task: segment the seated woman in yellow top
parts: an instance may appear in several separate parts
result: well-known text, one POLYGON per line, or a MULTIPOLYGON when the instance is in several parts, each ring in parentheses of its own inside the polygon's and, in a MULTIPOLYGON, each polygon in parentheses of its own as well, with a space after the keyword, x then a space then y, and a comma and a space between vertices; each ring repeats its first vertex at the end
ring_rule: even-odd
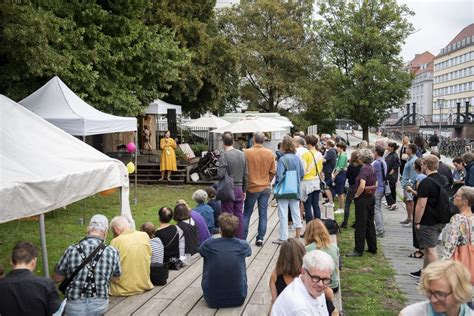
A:
POLYGON ((160 141, 161 156, 160 163, 161 176, 160 181, 163 181, 165 173, 167 172, 167 180, 170 181, 171 171, 177 171, 177 167, 175 151, 174 149, 178 146, 174 140, 175 139, 170 138, 170 132, 166 131, 163 138, 160 141))

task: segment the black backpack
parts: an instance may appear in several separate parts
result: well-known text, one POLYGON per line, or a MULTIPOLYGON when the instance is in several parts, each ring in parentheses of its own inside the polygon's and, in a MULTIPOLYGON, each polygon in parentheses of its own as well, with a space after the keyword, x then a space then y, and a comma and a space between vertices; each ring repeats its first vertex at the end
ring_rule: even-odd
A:
POLYGON ((438 182, 430 177, 425 178, 429 180, 433 183, 438 187, 440 191, 439 193, 438 200, 436 206, 436 217, 439 222, 445 224, 450 222, 450 218, 456 213, 454 206, 451 201, 448 194, 447 190, 449 186, 447 184, 443 185, 438 182))

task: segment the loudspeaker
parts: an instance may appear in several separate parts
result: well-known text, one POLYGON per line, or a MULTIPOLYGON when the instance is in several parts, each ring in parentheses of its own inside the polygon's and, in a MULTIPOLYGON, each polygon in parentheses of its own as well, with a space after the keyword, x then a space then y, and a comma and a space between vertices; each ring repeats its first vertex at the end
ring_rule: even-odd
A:
POLYGON ((168 129, 170 132, 170 137, 175 138, 177 137, 177 126, 176 109, 167 109, 167 117, 168 129))

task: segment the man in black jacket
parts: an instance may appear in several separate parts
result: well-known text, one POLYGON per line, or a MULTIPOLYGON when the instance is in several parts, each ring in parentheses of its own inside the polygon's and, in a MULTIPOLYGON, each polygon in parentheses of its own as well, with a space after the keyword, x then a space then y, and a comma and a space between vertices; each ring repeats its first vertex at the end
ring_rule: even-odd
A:
MULTIPOLYGON (((441 160, 441 155, 438 153, 440 152, 432 151, 431 154, 436 156, 439 160, 438 171, 438 173, 445 176, 448 181, 448 184, 449 188, 452 188, 454 181, 453 177, 452 172, 448 165, 444 164, 441 160)), ((453 190, 447 190, 448 194, 450 197, 454 195, 454 192, 450 192, 453 190)))
POLYGON ((50 315, 57 311, 60 305, 59 296, 54 283, 51 279, 37 276, 33 274, 37 261, 37 248, 29 242, 20 242, 14 247, 11 258, 13 269, 5 278, 0 280, 0 296, 1 300, 0 309, 0 315, 50 315))

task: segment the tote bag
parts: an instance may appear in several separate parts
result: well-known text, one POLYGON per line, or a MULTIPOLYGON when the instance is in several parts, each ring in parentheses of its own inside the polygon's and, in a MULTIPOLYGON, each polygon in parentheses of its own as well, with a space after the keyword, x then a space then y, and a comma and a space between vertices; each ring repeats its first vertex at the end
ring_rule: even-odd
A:
POLYGON ((285 171, 283 176, 280 182, 275 186, 274 191, 274 196, 278 199, 298 199, 299 195, 298 181, 297 176, 297 170, 288 170, 287 164, 283 157, 281 158, 285 167, 285 171))
POLYGON ((470 221, 466 218, 467 237, 468 243, 464 245, 457 246, 455 251, 453 255, 453 260, 457 261, 463 264, 469 271, 471 275, 471 284, 474 284, 474 245, 471 244, 471 228, 470 221))

